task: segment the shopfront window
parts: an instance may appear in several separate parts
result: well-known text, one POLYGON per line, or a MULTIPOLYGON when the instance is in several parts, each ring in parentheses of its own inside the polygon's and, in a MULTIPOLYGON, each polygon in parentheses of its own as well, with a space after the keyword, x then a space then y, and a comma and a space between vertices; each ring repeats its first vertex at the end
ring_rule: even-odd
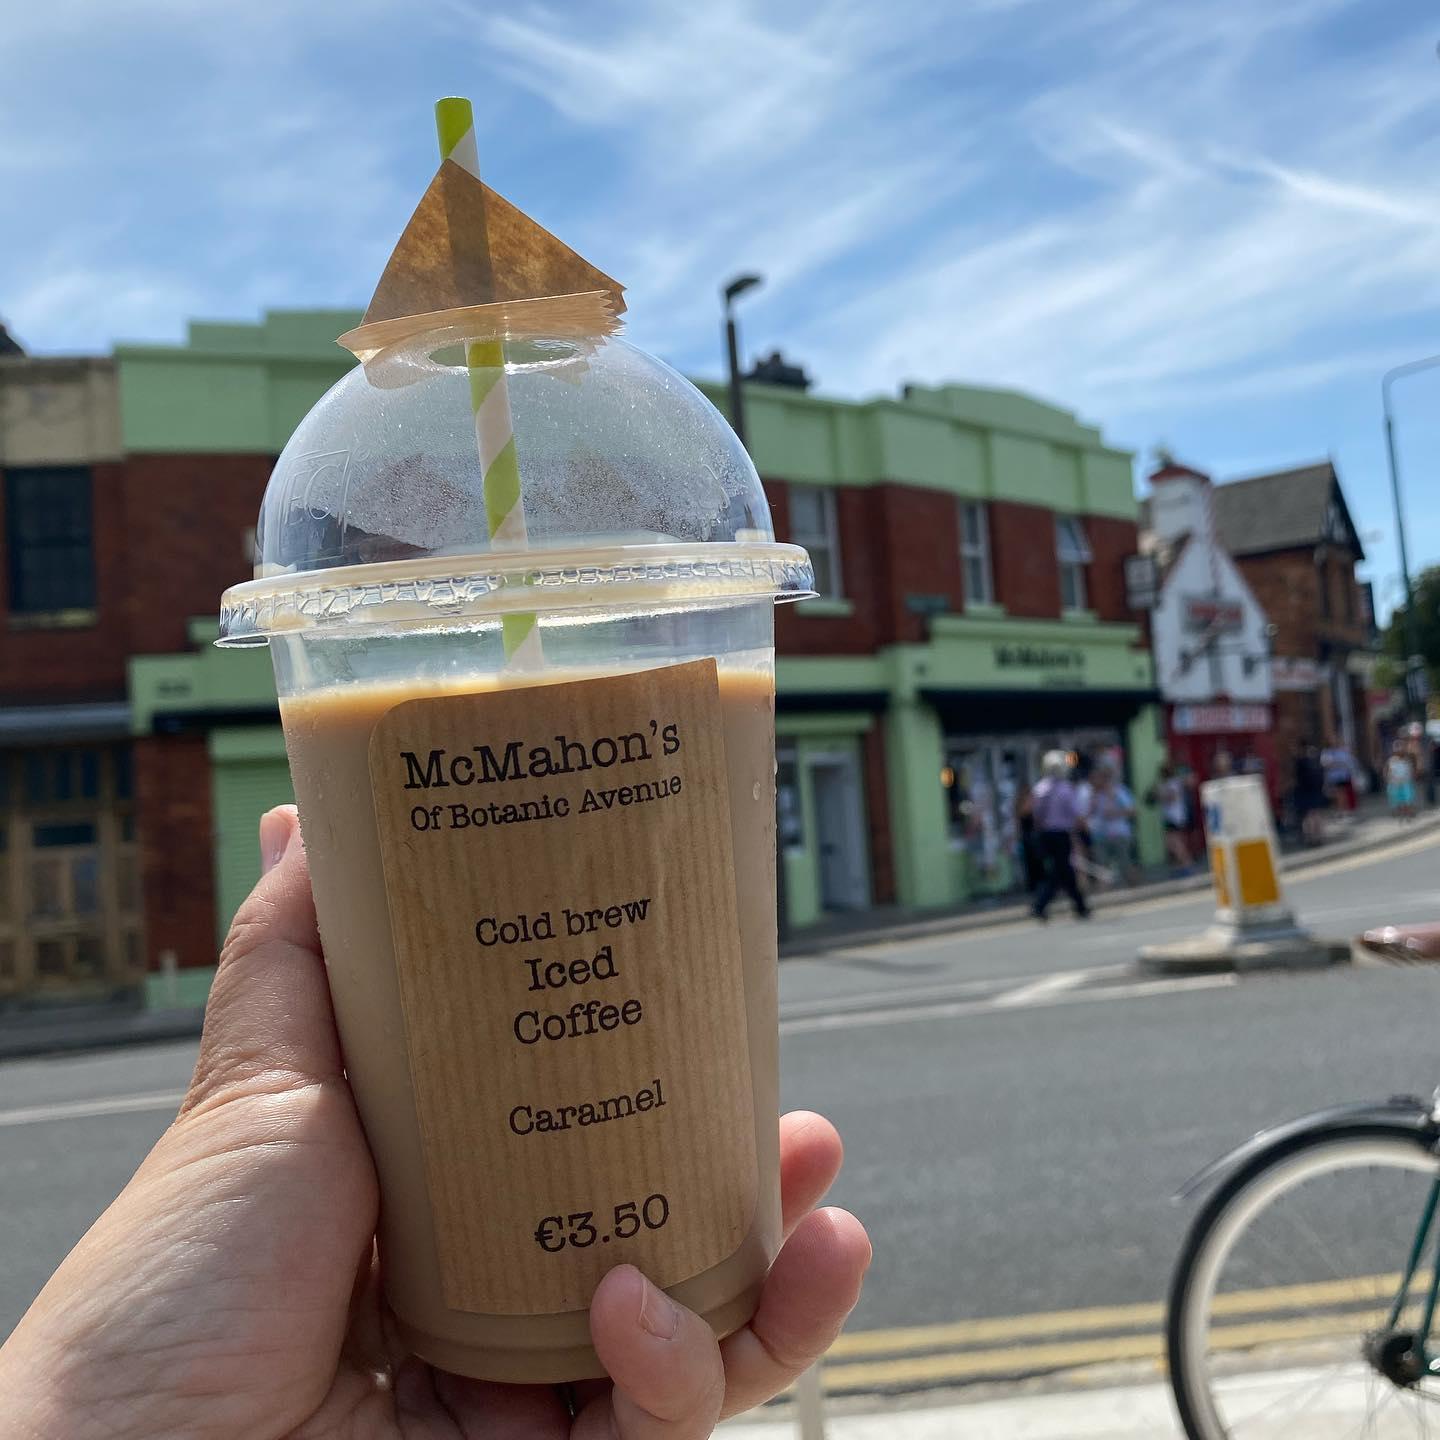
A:
POLYGON ((1081 611, 1087 608, 1086 567, 1091 563, 1093 556, 1086 537, 1082 520, 1077 516, 1056 515, 1056 538, 1062 609, 1068 611, 1081 611))
POLYGON ((994 881, 1004 878, 1004 867, 1018 840, 1017 804, 1023 787, 1027 784, 1031 763, 1026 747, 979 737, 949 742, 946 752, 946 765, 941 778, 946 791, 951 847, 966 851, 979 876, 994 881))
POLYGON ((983 502, 961 501, 960 506, 960 535, 962 566, 964 575, 964 597, 967 605, 986 605, 994 603, 994 594, 987 510, 983 502))
POLYGON ((92 547, 91 476, 89 469, 61 467, 11 470, 5 476, 5 513, 10 609, 14 615, 42 616, 89 610, 95 605, 94 560, 92 547))
POLYGON ((46 993, 93 994, 138 985, 143 966, 139 864, 128 744, 79 746, 46 746, 0 752, 0 984, 0 997, 46 993))
POLYGON ((1125 757, 1119 730, 1102 726, 1054 732, 1027 731, 998 735, 953 735, 947 738, 941 782, 945 792, 951 849, 966 853, 973 878, 986 890, 1023 889, 1025 872, 1019 856, 1021 833, 1019 807, 1030 789, 1040 778, 1044 753, 1058 749, 1073 755, 1081 783, 1097 763, 1104 761, 1119 775, 1125 774, 1125 757))
POLYGON ((814 572, 816 592, 823 598, 843 598, 836 498, 834 487, 791 485, 789 491, 790 539, 808 551, 814 572))

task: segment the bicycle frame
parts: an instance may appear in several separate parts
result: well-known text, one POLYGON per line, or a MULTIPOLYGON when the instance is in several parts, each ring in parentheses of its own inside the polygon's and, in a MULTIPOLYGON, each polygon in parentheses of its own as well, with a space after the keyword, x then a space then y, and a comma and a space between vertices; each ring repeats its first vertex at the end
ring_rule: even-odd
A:
MULTIPOLYGON (((1409 1299, 1410 1289, 1432 1232, 1437 1211, 1440 1207, 1440 1178, 1432 1183, 1410 1251, 1395 1300, 1387 1318, 1386 1329, 1397 1330, 1409 1299)), ((1440 1356, 1430 1353, 1429 1340, 1440 1295, 1440 1231, 1435 1231, 1435 1251, 1420 1325, 1414 1340, 1417 1356, 1424 1370, 1431 1374, 1440 1374, 1440 1356)))

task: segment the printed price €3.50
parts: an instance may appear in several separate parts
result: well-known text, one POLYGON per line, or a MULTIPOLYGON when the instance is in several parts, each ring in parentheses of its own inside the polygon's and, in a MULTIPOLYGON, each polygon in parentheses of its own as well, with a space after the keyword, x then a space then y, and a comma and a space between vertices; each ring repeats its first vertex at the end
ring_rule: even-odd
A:
POLYGON ((534 1231, 535 1242, 547 1252, 558 1253, 566 1247, 587 1248, 595 1244, 632 1238, 644 1228, 654 1231, 662 1228, 670 1217, 670 1204, 665 1194, 655 1193, 638 1202, 626 1201, 614 1206, 607 1229, 603 1220, 597 1225, 595 1211, 575 1212, 565 1216, 553 1215, 542 1218, 534 1231))

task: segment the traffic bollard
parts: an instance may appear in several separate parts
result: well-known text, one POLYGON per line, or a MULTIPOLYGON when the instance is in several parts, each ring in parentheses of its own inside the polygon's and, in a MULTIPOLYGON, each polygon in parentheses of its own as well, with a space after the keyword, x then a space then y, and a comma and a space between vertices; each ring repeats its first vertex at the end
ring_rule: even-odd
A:
POLYGON ((1202 933, 1171 942, 1141 946, 1138 958, 1142 967, 1163 973, 1315 967, 1337 963, 1349 954, 1345 944, 1319 939, 1298 923, 1283 893, 1273 819, 1262 779, 1247 774, 1209 781, 1200 788, 1215 899, 1215 922, 1202 933))
POLYGON ((1264 783, 1259 777, 1245 775, 1207 781, 1200 788, 1217 907, 1216 923, 1240 931, 1294 925, 1294 918, 1285 900, 1279 876, 1278 853, 1274 827, 1264 783))

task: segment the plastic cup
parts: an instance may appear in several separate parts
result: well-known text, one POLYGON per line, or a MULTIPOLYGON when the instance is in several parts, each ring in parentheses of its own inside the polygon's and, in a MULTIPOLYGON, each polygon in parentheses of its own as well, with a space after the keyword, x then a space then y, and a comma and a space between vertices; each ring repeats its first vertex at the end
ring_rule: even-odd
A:
POLYGON ((780 1241, 775 918, 773 602, 810 591, 805 552, 775 543, 759 478, 726 423, 686 380, 623 341, 592 346, 560 341, 511 342, 507 370, 530 543, 524 552, 490 547, 464 367, 418 342, 351 372, 304 419, 279 459, 262 505, 258 578, 225 593, 220 644, 269 644, 346 1067, 381 1185, 379 1245, 384 1291, 406 1341, 425 1359, 454 1372, 507 1381, 560 1382, 602 1374, 588 1338, 587 1299, 608 1267, 634 1262, 724 1335, 746 1322, 780 1241), (505 659, 500 618, 511 611, 537 613, 545 664, 521 669, 505 659))

